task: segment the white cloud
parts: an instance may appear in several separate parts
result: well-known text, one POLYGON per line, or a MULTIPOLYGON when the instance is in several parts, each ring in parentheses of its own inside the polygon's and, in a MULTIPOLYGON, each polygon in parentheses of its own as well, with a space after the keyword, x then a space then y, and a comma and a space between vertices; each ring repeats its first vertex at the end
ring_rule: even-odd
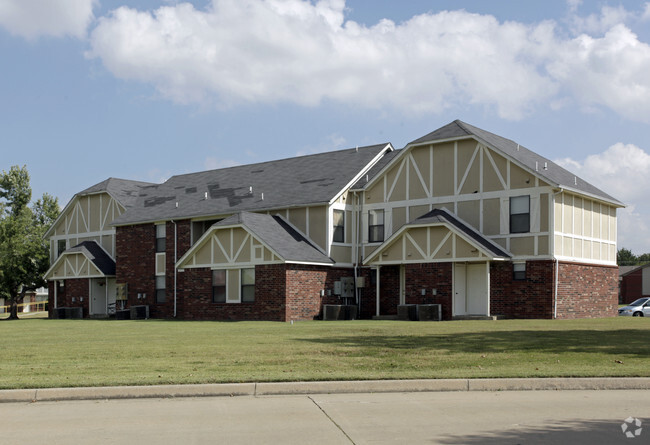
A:
POLYGON ((594 38, 584 34, 558 47, 556 58, 549 63, 548 68, 550 74, 584 107, 599 106, 609 107, 626 118, 650 123, 650 45, 639 41, 636 35, 623 25, 616 25, 601 38, 594 38))
POLYGON ((650 221, 650 203, 647 198, 647 192, 650 188, 650 154, 644 150, 632 144, 616 143, 602 153, 591 155, 580 161, 567 158, 556 161, 558 163, 593 184, 598 184, 599 188, 626 204, 627 208, 618 210, 618 247, 625 247, 637 253, 650 253, 650 227, 646 221, 650 221))
POLYGON ((94 18, 93 7, 97 4, 97 0, 1 0, 0 5, 0 26, 4 27, 12 34, 31 40, 43 36, 61 37, 66 36, 81 38, 85 37, 87 28, 94 18))
POLYGON ((152 12, 141 12, 123 6, 102 19, 91 35, 90 57, 98 57, 116 77, 153 83, 163 95, 179 103, 206 102, 229 105, 245 102, 267 103, 290 102, 312 107, 328 100, 374 108, 391 107, 418 112, 440 112, 455 105, 469 103, 496 109, 500 117, 519 119, 556 90, 553 80, 540 73, 535 58, 548 52, 548 39, 553 37, 552 25, 547 22, 533 27, 514 23, 499 23, 494 17, 458 11, 419 15, 400 25, 385 19, 370 28, 344 19, 344 0, 325 0, 314 3, 301 0, 214 0, 208 9, 198 10, 188 3, 162 7, 152 12))
POLYGON ((613 27, 619 24, 625 23, 633 14, 626 10, 623 6, 619 5, 618 7, 603 6, 598 14, 591 14, 585 17, 581 16, 576 13, 577 8, 572 8, 569 20, 572 26, 572 31, 576 33, 602 33, 607 31, 613 27))
POLYGON ((150 83, 167 99, 183 104, 196 103, 225 107, 246 103, 291 103, 314 107, 326 101, 408 113, 438 113, 468 105, 486 108, 506 119, 519 120, 541 107, 556 109, 574 104, 588 112, 605 106, 630 119, 650 123, 650 46, 643 42, 622 23, 631 15, 623 8, 602 7, 600 14, 580 19, 575 13, 581 1, 569 1, 570 17, 574 17, 574 31, 606 33, 596 38, 587 33, 568 38, 562 37, 553 21, 530 25, 513 22, 500 22, 491 15, 472 14, 463 10, 421 14, 399 24, 385 19, 370 27, 345 19, 345 0, 214 0, 201 11, 188 3, 160 7, 154 11, 139 11, 123 6, 102 19, 91 33, 88 57, 100 58, 107 69, 119 78, 150 83))

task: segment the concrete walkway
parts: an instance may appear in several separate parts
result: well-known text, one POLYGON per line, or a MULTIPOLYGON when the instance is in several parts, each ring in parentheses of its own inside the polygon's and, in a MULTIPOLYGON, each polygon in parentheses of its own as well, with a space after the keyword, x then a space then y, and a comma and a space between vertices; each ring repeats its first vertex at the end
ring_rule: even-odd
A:
MULTIPOLYGON (((578 444, 601 445, 647 443, 650 438, 650 390, 631 390, 467 391, 461 391, 397 392, 293 395, 266 395, 231 397, 146 398, 126 399, 100 400, 62 400, 56 401, 0 403, 1 444, 6 445, 114 445, 162 445, 243 444, 316 444, 367 445, 390 444, 462 444, 466 445, 537 444, 578 444)), ((269 387, 274 392, 289 390, 291 385, 269 387)), ((326 389, 321 385, 312 388, 315 392, 326 389)), ((604 382, 582 383, 602 386, 604 382)), ((510 382, 521 388, 524 382, 510 382)), ((496 389, 495 382, 490 382, 490 389, 496 389)), ((308 389, 300 384, 296 391, 308 389)), ((197 394, 206 394, 196 386, 197 394)), ((176 389, 167 394, 179 394, 176 389)))
POLYGON ((115 387, 57 388, 6 390, 0 391, 0 402, 33 402, 79 400, 95 400, 200 397, 289 395, 324 394, 443 392, 456 391, 521 391, 544 390, 650 390, 650 378, 550 378, 540 379, 507 378, 503 379, 461 379, 350 381, 250 383, 222 384, 178 385, 115 387))

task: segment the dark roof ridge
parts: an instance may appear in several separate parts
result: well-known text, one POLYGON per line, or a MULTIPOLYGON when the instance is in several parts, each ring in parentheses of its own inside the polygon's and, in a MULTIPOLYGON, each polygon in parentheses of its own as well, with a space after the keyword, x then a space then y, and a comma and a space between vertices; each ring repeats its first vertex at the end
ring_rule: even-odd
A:
POLYGON ((285 161, 291 161, 311 157, 330 155, 334 153, 342 153, 348 151, 356 151, 381 147, 385 147, 391 144, 390 142, 382 143, 343 149, 326 151, 296 156, 285 157, 279 159, 263 161, 252 163, 240 164, 226 167, 196 171, 174 175, 161 184, 152 184, 155 185, 163 185, 173 179, 188 176, 206 173, 217 172, 246 167, 249 168, 257 166, 266 165, 272 163, 277 163, 285 161))

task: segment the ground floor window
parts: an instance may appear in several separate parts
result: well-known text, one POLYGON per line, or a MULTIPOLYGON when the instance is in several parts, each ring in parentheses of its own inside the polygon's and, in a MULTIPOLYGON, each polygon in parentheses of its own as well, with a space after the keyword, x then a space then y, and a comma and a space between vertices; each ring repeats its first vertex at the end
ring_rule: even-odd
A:
POLYGON ((213 270, 212 275, 212 299, 213 303, 226 303, 226 270, 213 270))
POLYGON ((241 269, 241 302, 255 302, 255 268, 250 268, 248 269, 241 269))
POLYGON ((526 263, 514 263, 513 266, 513 279, 517 281, 522 281, 526 279, 526 263))
POLYGON ((166 277, 164 276, 156 276, 156 282, 155 280, 156 288, 156 303, 165 303, 166 301, 166 277))

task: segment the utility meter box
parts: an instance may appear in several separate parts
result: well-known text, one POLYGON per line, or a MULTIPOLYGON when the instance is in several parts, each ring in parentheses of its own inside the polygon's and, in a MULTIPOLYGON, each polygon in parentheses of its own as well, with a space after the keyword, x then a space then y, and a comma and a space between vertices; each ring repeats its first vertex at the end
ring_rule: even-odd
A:
POLYGON ((353 298, 354 296, 354 278, 352 277, 342 277, 341 280, 341 287, 342 287, 341 291, 341 296, 344 298, 353 298))

